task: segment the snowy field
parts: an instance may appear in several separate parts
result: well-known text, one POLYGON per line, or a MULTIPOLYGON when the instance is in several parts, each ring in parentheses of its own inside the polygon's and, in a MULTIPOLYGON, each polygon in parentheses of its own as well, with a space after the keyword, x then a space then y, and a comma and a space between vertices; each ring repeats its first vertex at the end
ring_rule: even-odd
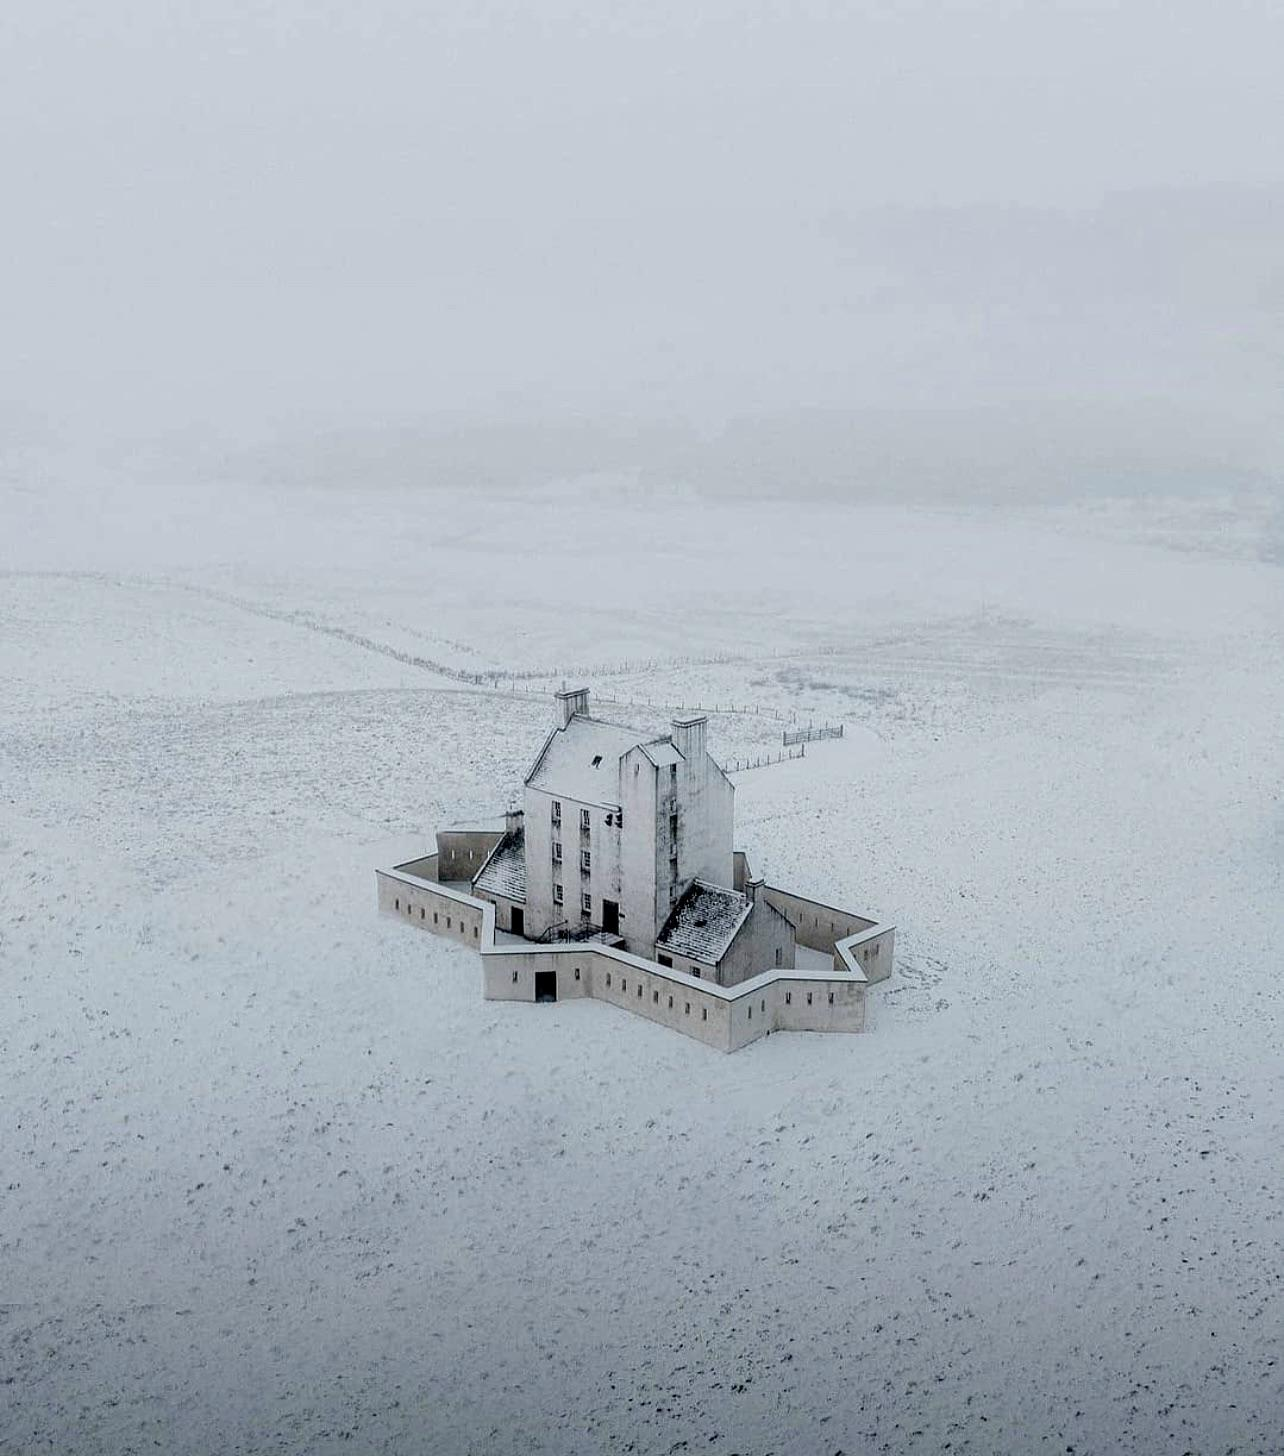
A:
POLYGON ((1179 501, 1010 513, 663 500, 612 503, 593 487, 496 499, 328 490, 139 492, 106 479, 76 498, 22 480, 0 487, 0 1453, 455 1453, 1280 1452, 1284 1444, 1284 540, 1270 508, 1179 501), (670 703, 750 708, 711 716, 711 747, 724 758, 778 747, 782 714, 846 724, 801 761, 738 776, 738 843, 773 880, 896 923, 897 975, 871 992, 866 1036, 775 1035, 729 1058, 593 1001, 539 1007, 484 1004, 474 955, 375 915, 374 869, 425 851, 436 825, 502 809, 552 715, 543 692, 568 667, 590 666, 593 693, 643 705, 602 714, 662 725, 670 703), (469 683, 479 673, 528 674, 538 698, 469 683))

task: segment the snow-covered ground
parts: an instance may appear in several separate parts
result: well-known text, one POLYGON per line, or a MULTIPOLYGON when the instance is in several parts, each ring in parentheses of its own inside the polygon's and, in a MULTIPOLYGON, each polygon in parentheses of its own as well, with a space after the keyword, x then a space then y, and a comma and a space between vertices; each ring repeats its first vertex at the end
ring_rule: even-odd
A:
POLYGON ((1284 1449, 1284 745, 1284 574, 1274 513, 1175 503, 1025 514, 663 500, 618 504, 583 490, 508 498, 327 491, 143 493, 105 479, 79 495, 20 482, 0 487, 0 1452, 194 1452, 1272 1452, 1284 1449), (612 715, 663 723, 669 702, 752 709, 711 718, 711 746, 728 758, 778 746, 781 714, 845 723, 848 736, 738 779, 738 842, 773 880, 896 923, 898 974, 870 994, 867 1036, 776 1035, 730 1058, 594 1002, 535 1007, 484 1004, 475 956, 375 915, 374 869, 423 851, 436 824, 502 809, 551 715, 545 700, 473 685, 461 673, 527 674, 534 691, 585 664, 595 693, 642 705, 612 715))

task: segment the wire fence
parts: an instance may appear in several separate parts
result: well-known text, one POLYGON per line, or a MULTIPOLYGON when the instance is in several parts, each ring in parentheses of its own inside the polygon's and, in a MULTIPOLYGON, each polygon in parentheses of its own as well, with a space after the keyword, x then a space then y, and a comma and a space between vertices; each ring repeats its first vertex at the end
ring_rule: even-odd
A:
POLYGON ((775 753, 729 761, 721 766, 724 773, 731 774, 771 766, 805 757, 805 744, 800 744, 794 749, 783 749, 775 753))

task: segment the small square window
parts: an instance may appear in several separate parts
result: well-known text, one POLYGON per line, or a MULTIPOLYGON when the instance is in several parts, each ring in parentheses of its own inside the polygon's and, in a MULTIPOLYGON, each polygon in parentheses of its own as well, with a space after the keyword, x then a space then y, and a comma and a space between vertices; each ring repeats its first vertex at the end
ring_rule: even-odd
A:
POLYGON ((691 969, 691 973, 693 977, 698 979, 701 978, 701 971, 693 966, 691 969))
POLYGON ((658 964, 664 967, 672 968, 673 962, 671 957, 665 954, 659 954, 657 957, 658 964))

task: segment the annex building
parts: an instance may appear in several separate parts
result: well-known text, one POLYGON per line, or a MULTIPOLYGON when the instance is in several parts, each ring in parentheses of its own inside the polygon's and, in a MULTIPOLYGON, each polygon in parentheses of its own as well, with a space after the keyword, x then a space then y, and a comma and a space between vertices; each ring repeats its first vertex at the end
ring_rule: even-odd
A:
POLYGON ((588 996, 604 999, 729 1051, 776 1029, 858 1031, 863 1029, 866 987, 891 973, 895 930, 872 919, 807 899, 754 877, 745 856, 734 848, 734 786, 708 750, 705 716, 674 718, 669 733, 656 737, 591 716, 587 688, 556 693, 554 723, 524 779, 522 805, 493 824, 438 830, 434 854, 377 873, 379 909, 472 946, 481 955, 485 998, 542 1001, 588 996))

